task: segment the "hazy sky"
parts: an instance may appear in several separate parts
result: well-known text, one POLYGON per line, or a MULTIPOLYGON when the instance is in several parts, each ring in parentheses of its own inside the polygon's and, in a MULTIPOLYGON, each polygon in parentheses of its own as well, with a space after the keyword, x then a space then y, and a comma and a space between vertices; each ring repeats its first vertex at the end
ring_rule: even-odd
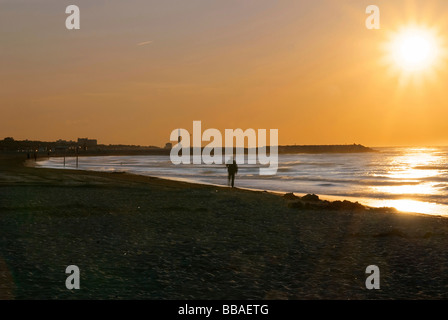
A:
POLYGON ((437 29, 441 38, 448 37, 448 1, 320 0, 162 0, 88 0, 0 0, 0 138, 53 140, 83 137, 96 138, 101 143, 119 143, 162 146, 168 141, 172 130, 179 127, 191 130, 193 120, 201 120, 204 128, 279 129, 279 144, 334 144, 359 143, 370 146, 401 145, 448 145, 448 68, 442 64, 432 70, 432 77, 421 74, 419 83, 401 84, 399 72, 384 64, 384 53, 381 45, 393 31, 411 21, 437 29), (381 30, 369 30, 365 27, 366 7, 375 3, 381 10, 381 30), (81 30, 67 30, 65 8, 71 4, 79 5, 81 13, 81 30))

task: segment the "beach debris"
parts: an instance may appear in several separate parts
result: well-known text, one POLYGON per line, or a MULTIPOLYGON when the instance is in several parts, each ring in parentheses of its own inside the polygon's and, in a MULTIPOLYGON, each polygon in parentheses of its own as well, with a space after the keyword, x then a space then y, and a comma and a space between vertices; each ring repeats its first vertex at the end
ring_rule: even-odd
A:
POLYGON ((365 210, 364 206, 357 202, 352 202, 345 200, 343 201, 338 201, 328 202, 327 209, 331 210, 344 211, 348 211, 365 210))
POLYGON ((282 197, 287 200, 287 208, 310 210, 318 210, 341 211, 362 211, 368 209, 361 204, 357 202, 353 202, 345 200, 341 201, 334 201, 320 200, 318 195, 312 194, 308 194, 302 197, 295 196, 293 193, 287 193, 282 197))
POLYGON ((320 201, 319 197, 317 195, 313 194, 308 194, 304 196, 301 199, 305 201, 312 202, 316 202, 320 201))
POLYGON ((284 194, 283 198, 287 200, 296 200, 301 198, 295 195, 293 194, 295 193, 290 192, 292 193, 288 193, 284 194))
POLYGON ((400 212, 395 208, 391 207, 372 207, 367 209, 371 212, 391 213, 396 213, 400 212))

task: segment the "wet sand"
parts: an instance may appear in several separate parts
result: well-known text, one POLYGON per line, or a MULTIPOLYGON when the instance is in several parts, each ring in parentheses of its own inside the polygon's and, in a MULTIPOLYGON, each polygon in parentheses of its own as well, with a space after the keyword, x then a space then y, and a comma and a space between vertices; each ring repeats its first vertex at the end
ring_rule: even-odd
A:
POLYGON ((447 249, 448 219, 443 217, 338 206, 331 207, 270 193, 184 183, 121 173, 108 173, 24 167, 23 156, 0 156, 0 299, 295 299, 446 299, 448 295, 448 253, 447 249), (68 290, 65 286, 65 267, 74 264, 81 270, 81 290, 68 290), (376 264, 380 270, 380 290, 367 290, 365 268, 376 264))

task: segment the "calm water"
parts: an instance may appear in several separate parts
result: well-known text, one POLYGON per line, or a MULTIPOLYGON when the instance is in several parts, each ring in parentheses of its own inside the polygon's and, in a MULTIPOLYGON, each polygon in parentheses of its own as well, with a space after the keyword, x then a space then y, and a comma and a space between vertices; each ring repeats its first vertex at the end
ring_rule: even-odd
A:
MULTIPOLYGON (((299 194, 314 193, 325 199, 346 199, 377 207, 395 207, 400 210, 413 212, 448 215, 448 148, 376 148, 377 153, 353 154, 305 154, 279 155, 279 162, 277 174, 273 176, 260 176, 258 167, 253 165, 240 165, 235 185, 241 187, 284 192, 293 192, 299 194)), ((79 169, 102 171, 124 171, 137 174, 211 184, 226 185, 227 175, 225 165, 173 165, 168 156, 103 156, 99 157, 79 157, 79 169)), ((51 159, 38 162, 38 166, 54 168, 63 168, 63 158, 49 158, 51 159)), ((66 168, 75 169, 75 158, 66 158, 66 168)))

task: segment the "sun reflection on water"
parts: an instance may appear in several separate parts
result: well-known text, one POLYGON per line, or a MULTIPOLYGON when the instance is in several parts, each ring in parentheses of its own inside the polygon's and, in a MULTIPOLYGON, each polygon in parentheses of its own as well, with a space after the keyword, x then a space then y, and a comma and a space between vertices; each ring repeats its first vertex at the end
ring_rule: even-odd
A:
POLYGON ((400 199, 398 200, 373 200, 367 201, 367 205, 374 207, 391 207, 403 212, 416 213, 421 213, 435 215, 447 215, 447 206, 434 203, 413 200, 405 199, 400 199))
POLYGON ((368 205, 379 207, 392 207, 404 212, 413 212, 431 214, 448 214, 447 210, 447 206, 435 203, 420 201, 410 198, 413 195, 443 195, 443 190, 437 186, 437 183, 424 181, 425 178, 437 177, 443 174, 446 170, 443 165, 444 158, 440 156, 437 149, 429 148, 414 148, 404 155, 395 156, 389 160, 389 164, 390 170, 383 175, 395 182, 399 185, 373 186, 370 189, 375 193, 388 194, 395 197, 402 195, 406 197, 404 199, 382 200, 371 200, 368 205))
POLYGON ((403 194, 417 194, 432 195, 438 192, 436 188, 434 188, 434 183, 427 183, 423 184, 411 185, 387 186, 376 186, 371 188, 377 192, 381 192, 383 193, 396 195, 403 194))

